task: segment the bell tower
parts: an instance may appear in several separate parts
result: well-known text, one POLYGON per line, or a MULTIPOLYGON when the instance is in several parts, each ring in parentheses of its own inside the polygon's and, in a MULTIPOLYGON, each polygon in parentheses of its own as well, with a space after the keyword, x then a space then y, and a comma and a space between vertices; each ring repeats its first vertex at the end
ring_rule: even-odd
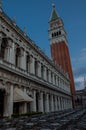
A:
MULTIPOLYGON (((70 80, 70 86, 72 97, 74 97, 75 93, 75 89, 73 76, 71 64, 69 52, 68 47, 68 43, 66 35, 66 31, 65 31, 63 22, 61 18, 59 16, 57 12, 54 3, 52 6, 52 11, 49 23, 50 26, 49 31, 50 46, 51 52, 51 57, 53 62, 61 67, 64 71, 68 73, 70 80)), ((74 101, 74 98, 73 99, 74 101)))

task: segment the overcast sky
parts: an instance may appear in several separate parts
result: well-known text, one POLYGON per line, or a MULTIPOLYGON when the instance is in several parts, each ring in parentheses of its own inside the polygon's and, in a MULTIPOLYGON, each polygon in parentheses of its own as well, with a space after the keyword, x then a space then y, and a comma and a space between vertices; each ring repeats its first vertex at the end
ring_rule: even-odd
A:
POLYGON ((56 7, 56 9, 59 15, 62 19, 63 20, 65 29, 67 33, 67 37, 69 46, 69 50, 71 59, 72 67, 76 89, 80 89, 84 87, 83 81, 86 74, 86 0, 2 0, 3 5, 3 9, 5 12, 11 19, 16 18, 16 21, 17 25, 23 30, 25 26, 26 28, 26 32, 29 37, 43 50, 46 52, 46 56, 47 54, 50 58, 50 46, 48 33, 49 25, 48 23, 49 21, 52 9, 52 3, 54 3, 56 7))

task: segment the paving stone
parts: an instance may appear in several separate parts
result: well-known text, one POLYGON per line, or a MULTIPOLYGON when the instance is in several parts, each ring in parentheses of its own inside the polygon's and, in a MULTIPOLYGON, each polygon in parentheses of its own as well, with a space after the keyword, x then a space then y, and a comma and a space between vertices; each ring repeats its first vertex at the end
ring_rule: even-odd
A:
POLYGON ((32 128, 34 125, 34 123, 25 123, 24 126, 26 128, 32 128))
POLYGON ((45 120, 39 120, 39 122, 43 122, 43 123, 47 121, 45 120))
POLYGON ((9 120, 11 119, 6 119, 0 120, 0 130, 64 130, 62 129, 67 130, 79 130, 79 128, 84 129, 86 129, 86 112, 85 114, 86 110, 84 109, 80 110, 80 109, 76 110, 68 110, 60 112, 54 112, 42 115, 30 116, 29 118, 28 116, 16 118, 9 120), (80 116, 83 115, 85 116, 80 116), (80 121, 79 119, 80 117, 80 121), (75 123, 76 121, 76 125, 75 123))
POLYGON ((8 129, 4 129, 7 130, 16 130, 16 128, 6 128, 8 129))
POLYGON ((42 128, 40 130, 50 130, 52 129, 44 128, 42 129, 42 128))

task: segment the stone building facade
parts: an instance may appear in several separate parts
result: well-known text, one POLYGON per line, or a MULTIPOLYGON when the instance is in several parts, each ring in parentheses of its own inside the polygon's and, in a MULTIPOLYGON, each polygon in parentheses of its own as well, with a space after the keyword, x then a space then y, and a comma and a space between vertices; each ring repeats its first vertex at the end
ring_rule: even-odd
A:
POLYGON ((84 89, 80 90, 76 90, 76 94, 75 103, 76 108, 79 107, 77 108, 84 107, 86 108, 86 86, 84 89))
POLYGON ((68 75, 60 68, 56 66, 52 62, 32 40, 17 26, 15 22, 14 22, 6 15, 2 9, 0 9, 0 115, 5 116, 10 116, 14 113, 25 113, 30 111, 45 112, 50 112, 67 109, 72 108, 72 104, 70 88, 70 81, 68 75))

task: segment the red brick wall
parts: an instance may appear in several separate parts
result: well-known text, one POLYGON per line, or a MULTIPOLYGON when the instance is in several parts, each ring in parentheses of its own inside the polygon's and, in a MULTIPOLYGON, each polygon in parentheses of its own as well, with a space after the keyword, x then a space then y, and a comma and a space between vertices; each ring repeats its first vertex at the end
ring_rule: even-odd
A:
POLYGON ((70 57, 68 49, 68 47, 65 43, 64 40, 63 42, 57 43, 51 45, 51 54, 53 61, 53 62, 57 62, 55 63, 59 65, 63 68, 64 71, 68 72, 70 80, 70 85, 71 89, 70 87, 71 91, 71 92, 74 96, 75 94, 75 89, 73 76, 71 64, 70 57))

